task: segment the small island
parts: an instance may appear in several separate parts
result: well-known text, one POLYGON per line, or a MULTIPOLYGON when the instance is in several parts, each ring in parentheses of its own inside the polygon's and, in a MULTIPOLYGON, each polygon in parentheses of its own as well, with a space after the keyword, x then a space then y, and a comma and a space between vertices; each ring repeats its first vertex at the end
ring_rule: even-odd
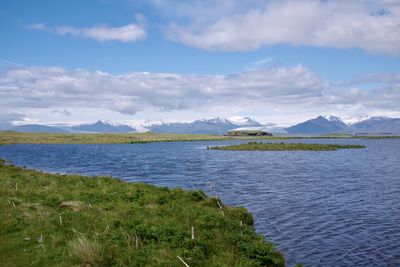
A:
POLYGON ((207 147, 207 149, 216 150, 223 150, 246 151, 296 151, 300 150, 305 151, 334 151, 340 149, 355 149, 366 148, 362 145, 350 145, 328 144, 320 144, 312 143, 314 144, 300 143, 274 143, 252 142, 248 142, 250 143, 236 145, 224 146, 219 146, 207 147))

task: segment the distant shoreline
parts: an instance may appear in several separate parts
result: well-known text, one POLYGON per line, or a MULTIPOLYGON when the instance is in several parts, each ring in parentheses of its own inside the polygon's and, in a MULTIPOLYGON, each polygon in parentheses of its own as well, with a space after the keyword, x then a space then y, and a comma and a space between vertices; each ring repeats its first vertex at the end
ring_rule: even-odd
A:
POLYGON ((0 131, 0 145, 19 144, 131 144, 157 142, 173 142, 196 141, 215 141, 238 140, 280 140, 303 139, 395 139, 400 138, 400 136, 357 136, 338 134, 315 136, 228 136, 213 134, 172 134, 150 133, 109 133, 87 134, 77 134, 73 133, 69 134, 63 133, 31 133, 8 131, 0 131))

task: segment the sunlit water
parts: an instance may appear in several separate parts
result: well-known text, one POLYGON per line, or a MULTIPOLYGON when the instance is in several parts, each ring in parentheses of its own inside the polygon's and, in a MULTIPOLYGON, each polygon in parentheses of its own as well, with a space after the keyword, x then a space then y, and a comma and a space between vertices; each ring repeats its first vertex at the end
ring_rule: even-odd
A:
MULTIPOLYGON (((130 182, 141 181, 153 184, 204 190, 211 195, 218 194, 226 204, 246 206, 254 215, 257 231, 276 244, 286 257, 288 266, 292 266, 297 262, 301 262, 307 266, 400 266, 400 140, 370 140, 322 139, 320 140, 299 140, 303 142, 354 144, 365 144, 367 149, 354 149, 325 152, 285 151, 277 152, 266 152, 214 151, 205 149, 207 145, 225 145, 242 141, 154 143, 129 145, 13 145, 0 147, 0 157, 10 160, 15 164, 50 172, 75 173, 90 175, 111 175, 130 182)), ((298 142, 298 139, 284 142, 298 142)))

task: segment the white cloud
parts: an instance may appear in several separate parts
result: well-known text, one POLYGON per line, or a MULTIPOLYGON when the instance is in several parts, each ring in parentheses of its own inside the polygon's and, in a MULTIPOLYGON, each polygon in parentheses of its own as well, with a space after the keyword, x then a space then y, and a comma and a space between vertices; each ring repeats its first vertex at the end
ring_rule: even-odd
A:
POLYGON ((274 58, 270 57, 269 58, 265 58, 255 61, 250 64, 249 65, 246 69, 247 71, 251 71, 259 69, 264 68, 270 67, 275 65, 274 60, 274 58))
POLYGON ((60 26, 54 27, 54 32, 61 35, 71 35, 77 37, 84 37, 94 39, 98 41, 112 41, 129 42, 133 42, 144 39, 146 37, 146 33, 145 28, 141 26, 136 24, 129 24, 119 27, 99 26, 87 28, 79 28, 67 26, 60 26))
MULTIPOLYGON (((115 75, 98 71, 90 71, 79 69, 70 71, 57 67, 36 67, 14 68, 0 74, 0 104, 2 113, 19 112, 30 115, 36 110, 67 110, 74 111, 70 118, 77 121, 79 112, 74 112, 83 108, 87 110, 107 110, 112 113, 132 115, 138 112, 162 114, 179 112, 204 115, 209 117, 240 114, 263 116, 274 114, 285 120, 285 116, 290 117, 304 117, 330 113, 341 115, 360 113, 377 114, 400 114, 400 85, 397 75, 385 75, 384 82, 374 89, 362 89, 356 85, 336 87, 320 78, 302 65, 284 68, 284 67, 250 71, 228 75, 184 75, 172 73, 159 73, 137 72, 115 75)), ((382 77, 367 77, 372 84, 382 77)))
POLYGON ((48 26, 42 23, 29 24, 25 28, 32 30, 39 30, 52 32, 61 35, 70 35, 76 37, 88 38, 96 40, 102 42, 110 41, 129 42, 133 42, 145 39, 147 35, 146 28, 146 21, 145 17, 141 14, 136 14, 135 17, 137 23, 132 23, 125 25, 117 27, 111 27, 106 25, 102 25, 91 27, 76 27, 61 25, 63 26, 48 26))
POLYGON ((188 0, 184 1, 180 0, 150 0, 146 1, 138 0, 133 0, 136 5, 145 3, 150 5, 157 10, 162 17, 169 18, 174 18, 183 21, 191 20, 200 23, 218 19, 224 16, 228 16, 265 5, 266 0, 248 0, 244 1, 230 0, 188 0))
POLYGON ((183 75, 171 73, 146 73, 138 72, 119 75, 114 75, 102 72, 92 72, 84 70, 69 71, 56 67, 45 68, 39 67, 12 69, 0 75, 0 104, 7 108, 20 107, 40 108, 47 107, 51 108, 66 107, 75 108, 83 106, 95 108, 99 107, 127 114, 133 114, 139 110, 150 108, 161 111, 207 109, 212 106, 260 103, 264 105, 288 101, 285 97, 299 103, 311 98, 320 96, 325 89, 325 84, 302 65, 290 68, 280 68, 229 75, 183 75))
MULTIPOLYGON (((248 10, 230 8, 227 12, 228 16, 223 14, 216 19, 199 12, 198 17, 204 16, 209 20, 194 18, 190 24, 183 24, 172 21, 165 32, 170 39, 206 50, 241 51, 256 49, 264 45, 285 44, 340 48, 338 49, 360 48, 368 52, 377 53, 384 53, 400 56, 400 1, 350 1, 286 0, 263 2, 264 4, 257 3, 257 8, 253 3, 248 10), (231 11, 236 9, 236 13, 231 11)), ((214 1, 205 1, 209 3, 214 1)))

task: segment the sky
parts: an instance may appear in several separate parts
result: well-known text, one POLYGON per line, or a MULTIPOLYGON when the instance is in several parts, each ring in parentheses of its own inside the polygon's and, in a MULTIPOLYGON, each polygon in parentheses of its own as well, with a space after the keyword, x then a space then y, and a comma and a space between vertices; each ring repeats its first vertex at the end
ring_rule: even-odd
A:
POLYGON ((20 0, 1 0, 0 8, 0 123, 43 123, 48 124, 93 122, 99 119, 124 121, 154 119, 169 121, 189 121, 206 118, 240 116, 251 117, 263 123, 291 124, 322 115, 330 114, 345 118, 359 115, 400 117, 400 0, 352 0, 285 0, 281 1, 259 0, 238 1, 226 0, 183 1, 177 0, 42 0, 38 1, 20 0))

